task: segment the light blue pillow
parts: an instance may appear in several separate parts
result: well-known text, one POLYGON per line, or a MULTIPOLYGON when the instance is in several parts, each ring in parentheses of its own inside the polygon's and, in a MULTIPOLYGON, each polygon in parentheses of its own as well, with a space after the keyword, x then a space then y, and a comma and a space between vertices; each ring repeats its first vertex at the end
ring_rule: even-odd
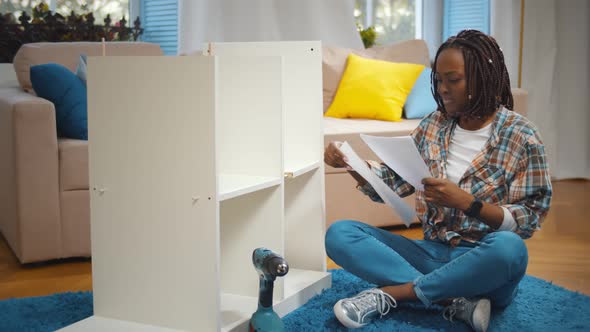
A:
POLYGON ((81 54, 80 57, 79 63, 76 70, 76 76, 77 76, 81 79, 84 84, 85 85, 86 85, 87 77, 87 58, 86 54, 81 54))
POLYGON ((56 115, 56 125, 59 137, 63 137, 86 140, 88 139, 87 113, 87 91, 86 87, 82 82, 72 71, 61 65, 53 63, 32 66, 30 70, 30 77, 33 89, 39 97, 49 100, 54 104, 56 115))
POLYGON ((420 119, 424 117, 437 109, 437 105, 431 91, 431 76, 432 70, 426 66, 419 76, 406 100, 404 107, 406 119, 420 119))

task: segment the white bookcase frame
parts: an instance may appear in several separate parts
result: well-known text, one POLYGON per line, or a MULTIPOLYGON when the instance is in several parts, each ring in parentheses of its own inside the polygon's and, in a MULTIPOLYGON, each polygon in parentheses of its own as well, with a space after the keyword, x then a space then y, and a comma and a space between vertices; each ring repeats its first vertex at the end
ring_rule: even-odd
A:
POLYGON ((174 331, 246 331, 249 318, 257 307, 258 279, 251 261, 252 251, 258 247, 267 247, 284 256, 290 265, 290 273, 275 282, 275 309, 281 317, 302 305, 314 295, 331 286, 331 276, 327 273, 323 240, 325 229, 321 70, 321 42, 258 42, 254 43, 209 43, 205 56, 155 57, 90 57, 88 68, 89 147, 94 315, 62 330, 67 331, 174 331))

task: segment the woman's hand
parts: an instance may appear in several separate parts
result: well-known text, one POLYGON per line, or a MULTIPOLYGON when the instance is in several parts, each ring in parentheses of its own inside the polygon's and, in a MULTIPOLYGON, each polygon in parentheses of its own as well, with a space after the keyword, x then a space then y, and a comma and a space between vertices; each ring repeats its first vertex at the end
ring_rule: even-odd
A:
POLYGON ((430 178, 426 178, 422 180, 425 189, 424 193, 426 201, 442 207, 456 208, 464 211, 468 209, 471 203, 475 199, 472 195, 460 188, 454 183, 446 179, 430 178))
POLYGON ((345 167, 348 172, 357 182, 359 186, 363 186, 366 182, 366 180, 350 167, 347 163, 348 161, 346 157, 339 149, 343 142, 331 142, 325 150, 324 155, 324 160, 327 165, 337 168, 341 168, 345 167))
POLYGON ((324 160, 326 164, 335 168, 340 168, 347 167, 347 160, 343 153, 339 149, 343 142, 330 142, 324 153, 324 160))

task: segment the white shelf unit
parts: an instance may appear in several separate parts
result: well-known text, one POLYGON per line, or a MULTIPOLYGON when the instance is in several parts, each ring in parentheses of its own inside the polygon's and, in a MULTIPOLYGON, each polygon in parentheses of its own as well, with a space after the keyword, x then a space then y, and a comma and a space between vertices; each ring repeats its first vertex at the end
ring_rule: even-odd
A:
POLYGON ((321 46, 319 42, 270 42, 266 43, 215 43, 209 56, 163 57, 90 57, 88 69, 89 147, 93 268, 94 316, 67 327, 63 331, 133 330, 246 331, 249 318, 257 307, 258 279, 251 261, 252 251, 258 247, 266 247, 284 256, 290 265, 290 273, 275 282, 275 309, 281 317, 302 305, 310 298, 332 284, 327 272, 323 241, 325 222, 321 119, 321 46))

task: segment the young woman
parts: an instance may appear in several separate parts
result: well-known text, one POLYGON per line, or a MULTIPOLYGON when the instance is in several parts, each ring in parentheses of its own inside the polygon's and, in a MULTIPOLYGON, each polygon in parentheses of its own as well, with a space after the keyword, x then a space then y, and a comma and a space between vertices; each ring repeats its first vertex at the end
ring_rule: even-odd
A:
MULTIPOLYGON (((424 191, 417 191, 384 164, 368 161, 370 169, 402 197, 415 193, 417 214, 423 227, 424 240, 412 240, 360 222, 348 220, 336 222, 328 229, 325 240, 327 254, 334 262, 353 274, 378 286, 337 302, 334 307, 335 314, 341 323, 350 328, 360 327, 386 314, 401 301, 420 301, 427 307, 434 303, 448 304, 442 315, 449 320, 457 318, 467 322, 475 331, 486 331, 489 323, 491 306, 506 307, 516 295, 519 282, 525 274, 529 255, 523 240, 529 238, 538 229, 550 206, 552 190, 543 144, 534 125, 522 116, 511 111, 513 104, 509 77, 501 50, 492 37, 475 30, 465 30, 447 40, 437 51, 432 76, 432 87, 438 110, 425 118, 411 134, 433 177, 423 179, 424 191)), ((325 162, 332 167, 347 167, 346 159, 338 149, 339 142, 332 142, 325 150, 325 162)), ((383 202, 372 187, 355 172, 349 171, 358 182, 358 188, 374 201, 383 202)))

